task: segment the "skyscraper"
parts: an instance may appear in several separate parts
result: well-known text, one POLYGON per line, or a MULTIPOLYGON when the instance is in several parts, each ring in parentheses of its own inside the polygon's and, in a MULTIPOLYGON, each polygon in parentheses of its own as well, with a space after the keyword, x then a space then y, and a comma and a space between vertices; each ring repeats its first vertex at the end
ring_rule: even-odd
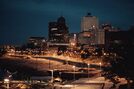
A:
POLYGON ((99 25, 98 18, 94 16, 91 16, 90 12, 89 14, 88 12, 87 16, 84 16, 81 21, 81 33, 79 34, 81 34, 79 38, 79 41, 85 44, 85 43, 91 45, 96 45, 97 43, 97 32, 99 28, 99 25))
POLYGON ((88 12, 87 16, 84 16, 81 21, 81 29, 82 33, 84 31, 89 31, 91 29, 98 29, 99 27, 99 22, 97 17, 93 16, 89 13, 88 12))
POLYGON ((66 24, 65 20, 66 19, 62 16, 58 18, 57 21, 58 22, 50 22, 49 25, 49 35, 48 33, 49 37, 49 42, 54 43, 68 43, 69 42, 67 34, 68 36, 69 33, 68 28, 66 24))

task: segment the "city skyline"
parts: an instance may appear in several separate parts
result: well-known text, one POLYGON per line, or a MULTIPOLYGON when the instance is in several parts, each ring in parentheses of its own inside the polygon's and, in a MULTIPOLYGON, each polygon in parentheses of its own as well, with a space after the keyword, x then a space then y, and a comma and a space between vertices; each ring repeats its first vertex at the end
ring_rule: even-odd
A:
POLYGON ((133 11, 134 5, 133 7, 134 1, 132 0, 126 0, 128 1, 122 0, 117 0, 119 1, 111 0, 110 1, 104 0, 99 1, 95 0, 94 1, 86 0, 85 1, 79 0, 75 1, 67 0, 58 0, 60 1, 52 0, 5 0, 1 0, 0 2, 1 6, 0 10, 2 14, 0 16, 1 21, 0 22, 1 23, 0 27, 1 31, 0 35, 1 41, 0 39, 0 44, 21 44, 26 42, 28 37, 33 36, 39 36, 48 37, 48 23, 52 21, 56 21, 58 17, 63 16, 65 17, 67 24, 69 28, 69 32, 80 32, 80 28, 81 18, 87 14, 89 12, 93 14, 91 15, 98 17, 100 23, 106 23, 106 22, 110 23, 114 26, 120 27, 121 29, 126 30, 132 25, 134 25, 133 17, 134 13, 133 11))

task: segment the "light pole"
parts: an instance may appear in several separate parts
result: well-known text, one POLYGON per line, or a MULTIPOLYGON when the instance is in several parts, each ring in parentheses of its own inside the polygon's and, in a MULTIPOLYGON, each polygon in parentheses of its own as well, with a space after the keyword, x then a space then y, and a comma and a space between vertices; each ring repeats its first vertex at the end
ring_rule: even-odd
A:
POLYGON ((101 69, 101 63, 102 65, 101 61, 99 64, 100 66, 100 71, 101 69))
POLYGON ((10 80, 6 78, 5 80, 4 78, 4 82, 6 85, 6 89, 7 89, 11 88, 9 86, 10 80))
POLYGON ((88 62, 88 79, 89 77, 89 68, 90 64, 88 62))
POLYGON ((61 76, 62 72, 59 72, 60 78, 63 77, 61 76))
POLYGON ((67 57, 66 64, 66 71, 68 66, 69 57, 67 57))
POLYGON ((52 69, 51 71, 51 75, 52 81, 53 84, 53 80, 54 78, 53 79, 54 74, 52 69))
MULTIPOLYGON (((101 65, 102 65, 101 61, 99 64, 100 66, 100 70, 101 72, 101 65)), ((101 75, 101 73, 100 71, 100 77, 101 75)))
POLYGON ((37 58, 38 56, 36 54, 36 69, 38 72, 38 63, 37 58))
POLYGON ((75 66, 73 66, 74 73, 73 78, 74 76, 74 82, 75 80, 75 66))
POLYGON ((50 58, 49 61, 49 65, 48 63, 49 66, 49 70, 50 68, 50 58))

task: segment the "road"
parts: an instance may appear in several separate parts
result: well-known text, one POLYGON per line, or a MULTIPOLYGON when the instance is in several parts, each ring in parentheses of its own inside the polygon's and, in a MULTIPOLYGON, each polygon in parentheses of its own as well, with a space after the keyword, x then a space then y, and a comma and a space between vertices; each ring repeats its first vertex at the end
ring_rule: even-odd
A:
MULTIPOLYGON (((23 72, 21 71, 26 72, 24 71, 28 72, 28 75, 29 73, 31 77, 32 73, 36 75, 46 75, 44 74, 48 71, 54 70, 55 71, 63 72, 62 75, 65 74, 65 71, 69 71, 73 73, 74 71, 73 67, 75 64, 76 68, 75 66, 75 71, 79 71, 77 70, 82 67, 76 65, 79 65, 77 64, 83 65, 82 64, 82 63, 80 64, 79 61, 78 64, 77 63, 77 62, 69 61, 70 62, 65 64, 65 62, 64 64, 65 60, 57 59, 59 58, 47 57, 42 57, 40 58, 39 56, 37 57, 38 56, 34 57, 28 57, 28 58, 24 56, 25 57, 19 56, 21 57, 17 56, 7 56, 2 58, 1 59, 1 65, 5 66, 6 64, 7 69, 11 71, 14 71, 19 70, 19 72, 23 72), (38 71, 37 73, 35 72, 38 71), (30 72, 31 71, 33 72, 30 72)), ((50 73, 49 74, 50 76, 50 73)))
MULTIPOLYGON (((5 69, 6 68, 10 70, 11 71, 16 71, 16 70, 21 73, 24 74, 23 71, 24 72, 25 72, 31 76, 35 75, 38 76, 42 76, 40 75, 45 76, 50 75, 52 74, 47 72, 52 70, 56 71, 58 70, 59 71, 63 73, 61 74, 65 76, 69 76, 63 74, 66 73, 66 74, 69 73, 72 75, 70 76, 69 77, 72 79, 71 76, 73 77, 75 74, 75 78, 77 74, 83 75, 82 74, 84 74, 85 73, 79 72, 77 70, 82 67, 80 66, 79 65, 79 64, 83 66, 84 64, 85 66, 85 62, 83 65, 83 62, 77 61, 79 62, 75 61, 70 61, 72 60, 67 61, 66 65, 65 63, 66 61, 65 59, 50 57, 51 56, 41 57, 37 56, 31 57, 31 56, 27 58, 28 57, 18 56, 7 56, 5 57, 0 58, 0 62, 1 68, 4 68, 4 65, 5 67, 6 65, 5 69), (74 65, 76 66, 75 71, 74 71, 73 67, 74 65)), ((93 81, 96 79, 94 78, 95 79, 89 82, 86 81, 88 80, 80 80, 80 81, 82 82, 78 82, 79 80, 78 80, 75 81, 69 86, 75 85, 75 88, 74 87, 74 86, 72 87, 74 88, 64 88, 62 89, 89 89, 89 87, 92 89, 101 89, 101 88, 105 81, 99 81, 101 80, 93 81), (89 85, 90 83, 90 86, 89 85)), ((97 70, 93 71, 94 72, 98 73, 99 77, 100 70, 95 69, 97 70)), ((63 85, 61 86, 65 87, 68 85, 63 85)), ((107 89, 109 88, 105 88, 103 89, 107 89)), ((90 77, 93 78, 93 77, 94 76, 90 77)), ((90 73, 92 73, 91 71, 90 73)), ((22 75, 24 76, 26 75, 22 75)), ((86 76, 87 78, 87 75, 86 76)), ((88 79, 89 81, 89 78, 88 79)))

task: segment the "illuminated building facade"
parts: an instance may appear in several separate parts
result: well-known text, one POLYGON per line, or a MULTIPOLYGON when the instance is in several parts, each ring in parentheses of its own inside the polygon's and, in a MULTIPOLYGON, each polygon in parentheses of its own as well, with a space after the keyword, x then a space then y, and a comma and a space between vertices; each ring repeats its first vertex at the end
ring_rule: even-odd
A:
POLYGON ((73 33, 69 34, 69 41, 70 47, 76 47, 78 42, 78 34, 76 33, 73 33))
POLYGON ((99 44, 97 42, 97 35, 98 37, 97 33, 99 28, 99 22, 97 17, 93 16, 92 17, 90 13, 88 13, 87 16, 84 16, 81 21, 81 33, 80 31, 78 39, 80 44, 84 44, 93 45, 99 44))
POLYGON ((27 43, 28 47, 29 48, 33 48, 33 49, 37 48, 40 49, 44 49, 44 48, 46 45, 46 39, 43 37, 30 37, 28 40, 28 45, 27 43))
POLYGON ((87 45, 91 44, 91 39, 90 39, 92 34, 90 33, 92 32, 86 31, 84 32, 80 32, 78 35, 78 44, 83 45, 83 44, 87 44, 87 45))
POLYGON ((84 16, 81 21, 81 32, 85 31, 89 31, 91 29, 98 29, 99 27, 99 22, 97 17, 93 16, 90 15, 92 14, 88 13, 87 16, 84 16))
POLYGON ((69 42, 68 35, 69 33, 68 28, 66 24, 65 18, 62 16, 58 18, 57 22, 50 22, 49 25, 49 32, 48 37, 49 35, 49 39, 48 39, 50 43, 59 43, 57 44, 62 43, 68 43, 69 42))

